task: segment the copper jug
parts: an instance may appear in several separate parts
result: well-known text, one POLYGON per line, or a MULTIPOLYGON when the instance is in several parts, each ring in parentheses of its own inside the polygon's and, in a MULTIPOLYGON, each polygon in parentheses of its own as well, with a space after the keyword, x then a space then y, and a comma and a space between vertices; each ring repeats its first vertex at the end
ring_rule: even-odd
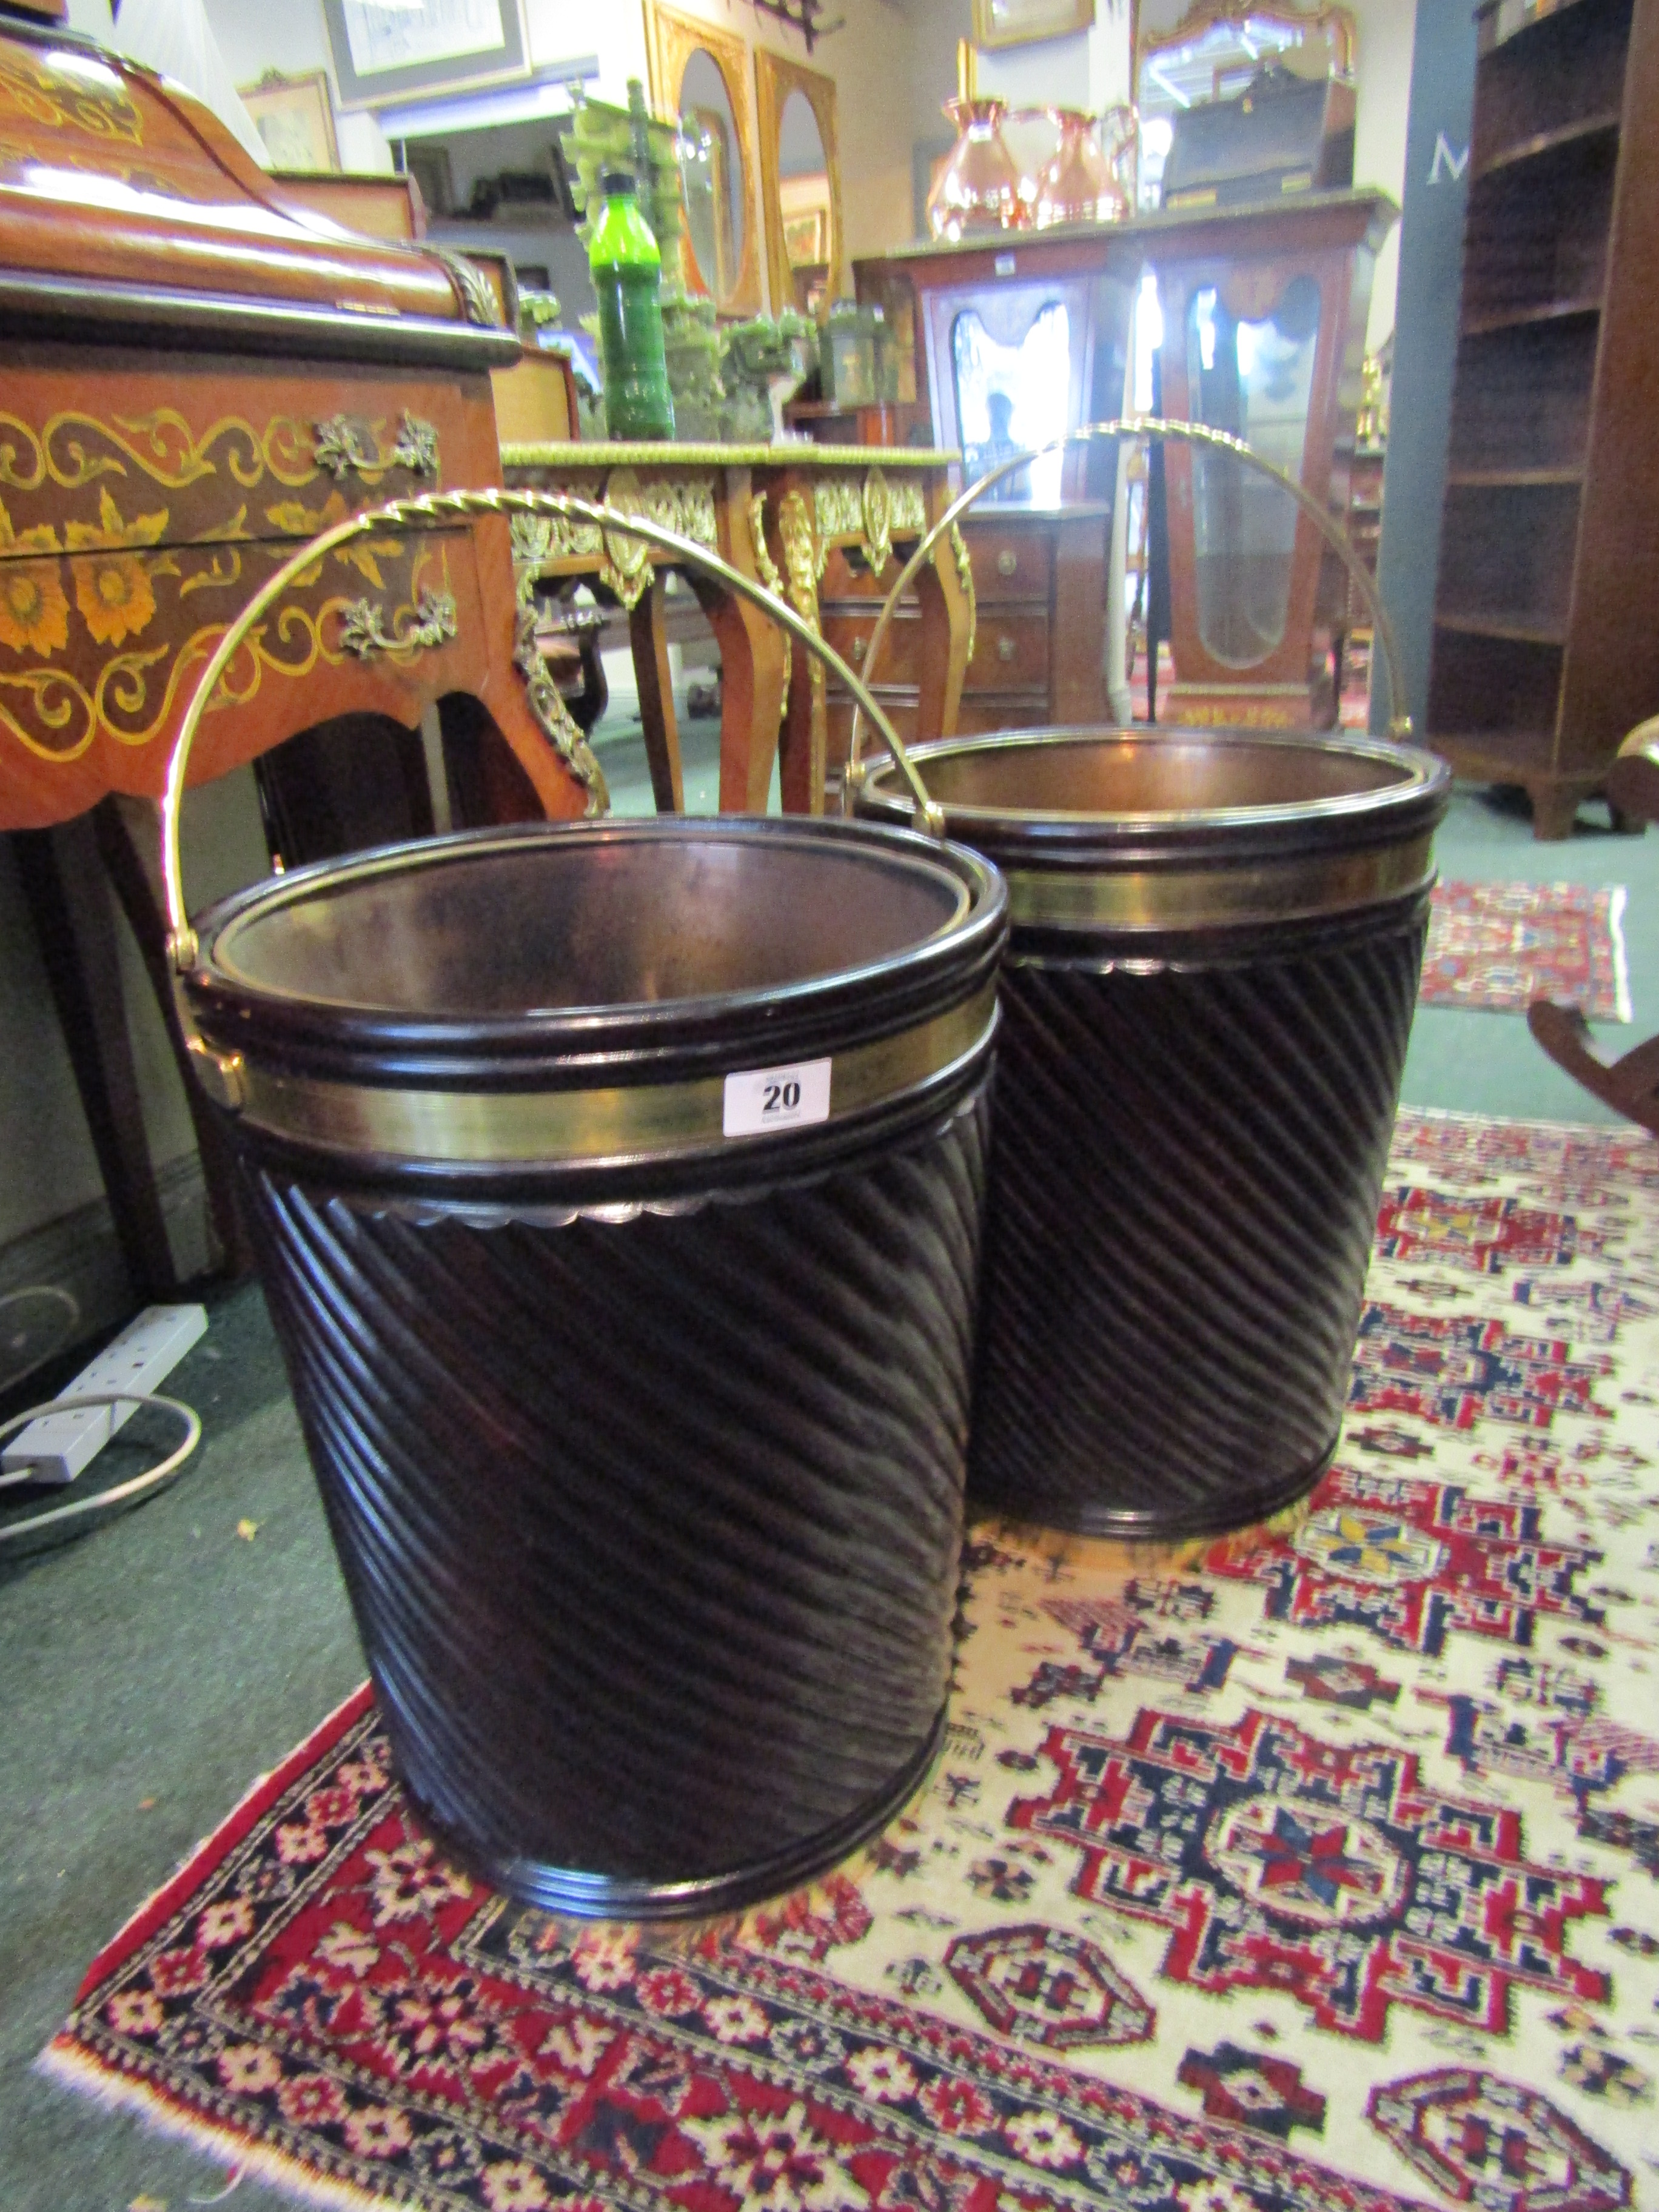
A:
POLYGON ((1060 108, 1044 110, 1060 134, 1058 145, 1038 178, 1033 219, 1039 228, 1066 223, 1120 221, 1128 213, 1128 200, 1098 142, 1094 118, 1083 112, 1060 108))
POLYGON ((943 111, 959 131, 957 143, 928 195, 927 216, 932 236, 954 240, 970 232, 1023 227, 1029 220, 1029 208, 1022 196, 1020 172, 1003 138, 1000 126, 1008 109, 1003 100, 963 94, 945 103, 943 111))

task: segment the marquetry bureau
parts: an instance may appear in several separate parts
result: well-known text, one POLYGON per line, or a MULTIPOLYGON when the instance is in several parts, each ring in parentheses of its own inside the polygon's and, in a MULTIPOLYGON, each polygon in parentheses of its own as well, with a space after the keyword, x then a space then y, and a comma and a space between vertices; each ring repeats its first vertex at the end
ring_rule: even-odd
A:
MULTIPOLYGON (((76 816, 109 789, 154 795, 194 669, 252 590, 296 544, 354 507, 447 485, 500 483, 488 370, 520 356, 477 272, 423 248, 359 238, 284 200, 208 112, 177 88, 87 44, 13 22, 0 30, 0 823, 36 826, 76 816)), ((413 726, 428 701, 459 690, 483 702, 550 813, 580 811, 585 796, 514 674, 517 616, 506 527, 492 520, 475 529, 342 548, 248 647, 204 729, 198 776, 205 780, 325 716, 367 708, 413 726)))
MULTIPOLYGON (((821 446, 502 445, 503 472, 509 484, 580 491, 672 526, 779 592, 845 655, 867 630, 905 556, 949 505, 956 453, 821 446), (841 603, 850 590, 859 610, 850 628, 841 603)), ((686 568, 716 635, 722 655, 721 810, 763 810, 775 758, 786 811, 822 811, 827 772, 845 758, 851 701, 825 681, 821 665, 754 608, 686 568)), ((659 808, 683 805, 678 738, 665 655, 662 567, 641 544, 585 526, 531 519, 514 524, 515 549, 526 569, 556 584, 586 580, 627 606, 653 779, 659 808)), ((902 711, 906 731, 934 737, 953 732, 975 640, 974 578, 960 535, 921 574, 901 623, 903 680, 884 689, 902 711)))
MULTIPOLYGON (((144 1289, 164 1289, 171 1273, 112 972, 112 924, 88 812, 112 793, 153 802, 193 683, 225 628, 278 563, 326 522, 396 495, 501 483, 489 372, 520 357, 487 286, 471 265, 428 249, 358 237, 286 198, 206 110, 174 86, 68 33, 6 21, 0 41, 0 830, 40 834, 15 840, 131 1272, 144 1289)), ((578 814, 597 802, 598 769, 533 653, 532 611, 520 607, 506 520, 491 516, 473 526, 352 542, 301 578, 230 666, 191 760, 192 781, 216 776, 330 717, 373 713, 411 729, 452 694, 477 702, 458 734, 469 763, 459 817, 578 814)), ((142 907, 142 862, 123 889, 148 951, 159 955, 159 920, 142 907)))

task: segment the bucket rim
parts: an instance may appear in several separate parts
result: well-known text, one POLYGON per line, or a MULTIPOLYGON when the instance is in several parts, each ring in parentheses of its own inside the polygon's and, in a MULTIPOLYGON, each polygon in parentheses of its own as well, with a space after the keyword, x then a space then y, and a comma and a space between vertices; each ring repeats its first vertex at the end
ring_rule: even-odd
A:
POLYGON ((826 817, 708 816, 496 824, 368 849, 270 877, 216 902, 197 921, 198 957, 185 982, 204 1018, 228 1008, 282 1030, 319 1024, 343 1026, 366 1042, 378 1037, 441 1048, 448 1042, 485 1051, 520 1041, 544 1050, 556 1038, 579 1039, 600 1052, 613 1032, 672 1031, 710 1022, 742 1023, 764 1011, 776 1016, 908 981, 918 982, 1001 933, 1006 907, 1006 890, 995 863, 967 846, 921 834, 902 825, 826 817), (486 1012, 422 1011, 276 984, 251 975, 234 963, 235 938, 264 920, 331 890, 541 845, 555 850, 666 843, 822 849, 833 842, 954 888, 954 909, 936 928, 889 953, 776 984, 691 993, 659 1000, 629 999, 486 1012))
MULTIPOLYGON (((1361 757, 1401 769, 1399 782, 1352 793, 1261 805, 1156 809, 1133 813, 977 805, 933 795, 952 840, 978 846, 975 833, 998 833, 1017 838, 1024 829, 1047 833, 1045 842, 1071 839, 1136 844, 1157 837, 1191 842, 1212 833, 1339 829, 1358 817, 1381 828, 1397 812, 1437 805, 1450 787, 1449 764, 1428 749, 1359 732, 1250 730, 1168 725, 1068 725, 955 736, 908 748, 918 768, 966 755, 1106 744, 1151 747, 1186 740, 1232 751, 1260 747, 1361 757)), ((892 783, 894 764, 885 760, 866 768, 856 799, 863 818, 885 821, 908 812, 909 802, 892 783)))

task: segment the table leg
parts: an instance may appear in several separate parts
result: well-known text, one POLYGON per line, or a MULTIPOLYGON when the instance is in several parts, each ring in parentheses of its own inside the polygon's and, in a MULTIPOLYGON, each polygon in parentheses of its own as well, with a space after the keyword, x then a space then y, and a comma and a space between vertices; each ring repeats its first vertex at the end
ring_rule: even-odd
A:
POLYGON ((597 626, 584 630, 580 641, 580 664, 584 678, 583 691, 571 707, 572 717, 585 736, 589 736, 606 711, 609 698, 608 685, 599 642, 599 629, 597 626))
POLYGON ((955 734, 963 681, 973 650, 977 613, 970 556, 960 531, 952 527, 947 545, 942 544, 917 574, 916 586, 921 612, 916 742, 924 743, 955 734))
POLYGON ((222 1119, 203 1094, 187 1049, 173 992, 172 966, 166 951, 167 927, 160 869, 160 813, 156 801, 110 793, 94 808, 92 817, 102 859, 139 946, 180 1073, 199 1152, 214 1232, 226 1273, 239 1279, 252 1273, 255 1257, 238 1202, 234 1152, 222 1119))
POLYGON ((653 795, 659 812, 684 813, 682 761, 665 631, 665 579, 658 574, 629 612, 629 635, 653 795))
MULTIPOLYGON (((686 574, 714 629, 721 656, 721 719, 720 808, 722 812, 765 812, 788 678, 788 639, 761 608, 728 593, 712 580, 690 570, 686 574)), ((778 580, 762 532, 760 496, 733 496, 720 501, 720 553, 741 573, 776 588, 778 580)))
POLYGON ((441 714, 438 702, 434 701, 423 708, 419 726, 434 834, 447 835, 453 829, 453 811, 444 753, 441 714))
POLYGON ((764 813, 768 805, 787 671, 785 641, 775 625, 750 603, 728 596, 720 587, 694 576, 687 576, 714 629, 721 659, 721 717, 720 811, 764 813))
POLYGON ((135 1290, 146 1300, 166 1299, 177 1290, 177 1278, 148 1143, 121 988, 114 913, 91 821, 85 816, 51 830, 14 833, 20 873, 111 1207, 114 1227, 135 1290))

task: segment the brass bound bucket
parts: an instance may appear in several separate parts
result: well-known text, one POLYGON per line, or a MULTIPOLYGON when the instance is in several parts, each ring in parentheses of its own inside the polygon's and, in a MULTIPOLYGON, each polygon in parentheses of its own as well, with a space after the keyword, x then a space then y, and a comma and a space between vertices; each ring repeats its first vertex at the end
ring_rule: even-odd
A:
MULTIPOLYGON (((1304 1495, 1328 1464, 1337 1440, 1415 998, 1434 873, 1431 840, 1449 799, 1449 770, 1426 751, 1364 738, 1145 729, 1005 733, 916 748, 910 756, 945 830, 1006 872, 1012 911, 969 1482, 973 1502, 1044 1524, 1116 1538, 1175 1540, 1248 1526, 1304 1495)), ((862 773, 855 732, 849 789, 860 817, 896 825, 913 813, 896 767, 862 773)), ((1193 425, 1158 422, 1152 432, 1198 438, 1264 466, 1234 441, 1193 425)), ((1387 617, 1371 594, 1377 640, 1392 654, 1387 617)), ((1104 437, 1150 427, 1132 422, 1083 434, 1104 437)))
MULTIPOLYGON (((806 1880, 881 1826, 921 1779, 943 1731, 957 1574, 1004 886, 976 856, 900 830, 754 818, 533 826, 455 836, 287 874, 186 923, 178 877, 177 800, 195 725, 236 642, 313 546, 256 597, 204 675, 173 760, 166 816, 166 878, 183 1018, 239 1156, 260 1268, 401 1778, 416 1811, 460 1860, 518 1898, 560 1911, 640 1917, 718 1911, 806 1880)), ((694 566, 710 556, 657 526, 557 495, 447 495, 381 510, 345 527, 387 528, 491 508, 571 515, 641 537, 694 566)), ((723 567, 723 576, 801 635, 798 617, 723 567)))

